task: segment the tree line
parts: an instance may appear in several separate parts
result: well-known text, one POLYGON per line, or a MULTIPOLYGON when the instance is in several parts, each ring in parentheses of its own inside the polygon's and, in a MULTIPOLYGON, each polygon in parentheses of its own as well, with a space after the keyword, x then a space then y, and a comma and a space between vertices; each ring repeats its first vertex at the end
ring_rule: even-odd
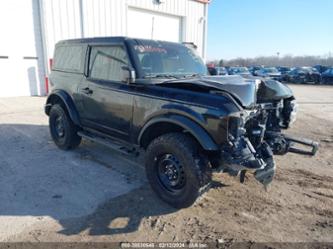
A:
POLYGON ((254 58, 238 58, 227 60, 215 60, 207 62, 212 63, 219 66, 247 66, 245 67, 254 66, 258 66, 262 65, 267 66, 284 66, 291 67, 312 66, 319 65, 333 67, 333 57, 329 55, 324 57, 322 56, 295 56, 287 55, 282 57, 276 56, 262 56, 254 58))

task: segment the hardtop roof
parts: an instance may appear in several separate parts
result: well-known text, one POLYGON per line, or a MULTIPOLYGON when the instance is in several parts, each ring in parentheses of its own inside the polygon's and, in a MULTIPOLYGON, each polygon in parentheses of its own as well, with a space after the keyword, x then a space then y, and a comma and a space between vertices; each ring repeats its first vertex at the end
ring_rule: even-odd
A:
POLYGON ((56 46, 60 45, 79 44, 84 44, 103 43, 121 43, 127 40, 130 40, 139 43, 139 41, 153 41, 167 43, 171 43, 178 44, 180 43, 166 41, 156 40, 146 39, 138 38, 134 38, 123 36, 113 36, 115 37, 110 36, 108 37, 96 37, 84 38, 74 39, 62 40, 58 42, 57 42, 56 46))
POLYGON ((96 43, 108 43, 123 42, 128 39, 132 39, 127 37, 121 36, 117 36, 115 37, 96 37, 84 38, 72 39, 62 40, 57 43, 57 45, 76 44, 96 43))

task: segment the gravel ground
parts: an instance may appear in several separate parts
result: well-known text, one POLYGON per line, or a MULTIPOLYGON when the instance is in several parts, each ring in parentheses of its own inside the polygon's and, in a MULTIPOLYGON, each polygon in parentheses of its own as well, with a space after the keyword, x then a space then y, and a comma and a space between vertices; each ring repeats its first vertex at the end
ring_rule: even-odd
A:
POLYGON ((291 154, 276 157, 278 167, 276 178, 267 191, 250 176, 246 179, 245 184, 240 184, 237 179, 224 174, 215 174, 212 188, 206 193, 190 208, 178 210, 168 207, 153 194, 146 182, 143 169, 140 162, 134 162, 124 158, 101 146, 86 142, 77 150, 72 152, 58 151, 49 138, 47 126, 47 118, 43 115, 41 106, 46 99, 40 98, 22 98, 0 99, 0 187, 0 241, 143 241, 184 242, 189 241, 214 242, 218 240, 226 242, 333 242, 333 86, 307 86, 291 85, 300 104, 298 119, 289 133, 320 141, 319 153, 314 157, 291 154))

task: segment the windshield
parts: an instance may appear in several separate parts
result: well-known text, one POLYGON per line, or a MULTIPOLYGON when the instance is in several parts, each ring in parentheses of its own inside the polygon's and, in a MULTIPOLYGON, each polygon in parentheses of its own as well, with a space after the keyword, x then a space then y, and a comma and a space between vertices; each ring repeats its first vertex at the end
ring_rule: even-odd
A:
POLYGON ((326 74, 333 74, 333 69, 328 69, 323 73, 326 74))
POLYGON ((279 71, 275 68, 266 68, 263 70, 267 73, 278 73, 279 71))
POLYGON ((305 67, 302 68, 301 69, 300 67, 299 72, 308 73, 318 72, 315 68, 305 67))
POLYGON ((280 68, 279 71, 282 72, 287 72, 291 70, 288 68, 280 68))
POLYGON ((232 71, 236 73, 248 73, 249 72, 247 68, 245 67, 239 67, 235 68, 232 68, 232 71))
POLYGON ((139 63, 140 68, 143 73, 143 77, 147 78, 154 77, 173 77, 183 77, 195 75, 207 75, 207 69, 201 58, 192 49, 177 43, 173 43, 157 41, 153 41, 137 40, 138 44, 133 45, 134 51, 137 56, 139 63))

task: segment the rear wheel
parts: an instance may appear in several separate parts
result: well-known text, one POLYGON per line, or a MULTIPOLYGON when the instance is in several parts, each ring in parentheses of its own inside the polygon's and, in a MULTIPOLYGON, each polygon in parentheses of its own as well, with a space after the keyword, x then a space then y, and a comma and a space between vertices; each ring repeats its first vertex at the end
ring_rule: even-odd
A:
POLYGON ((66 150, 74 149, 79 145, 81 141, 81 137, 77 135, 78 128, 72 121, 66 112, 61 105, 56 104, 51 107, 49 118, 49 125, 51 136, 56 145, 61 149, 66 150))
POLYGON ((197 198, 203 191, 211 181, 211 168, 207 159, 199 153, 199 147, 196 142, 188 135, 181 133, 168 133, 157 138, 151 142, 147 149, 145 161, 147 177, 153 189, 159 197, 170 205, 176 208, 184 208, 193 204, 197 198))

